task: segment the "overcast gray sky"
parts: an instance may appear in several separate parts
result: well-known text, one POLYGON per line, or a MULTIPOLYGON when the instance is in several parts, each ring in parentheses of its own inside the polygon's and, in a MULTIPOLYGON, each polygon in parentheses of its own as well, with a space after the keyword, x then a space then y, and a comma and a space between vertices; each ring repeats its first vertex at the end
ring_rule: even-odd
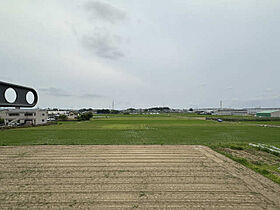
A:
POLYGON ((79 108, 83 107, 108 108, 115 100, 115 108, 166 106, 177 108, 218 107, 221 99, 226 107, 280 107, 280 0, 274 0, 166 0, 74 0, 0 0, 0 80, 33 87, 39 92, 39 107, 79 108))

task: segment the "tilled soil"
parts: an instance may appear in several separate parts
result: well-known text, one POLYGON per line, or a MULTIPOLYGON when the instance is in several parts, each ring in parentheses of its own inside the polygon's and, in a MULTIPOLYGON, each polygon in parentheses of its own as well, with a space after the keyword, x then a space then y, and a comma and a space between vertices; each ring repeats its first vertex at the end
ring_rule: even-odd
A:
POLYGON ((45 208, 59 209, 63 208, 110 209, 280 209, 280 186, 264 177, 225 157, 204 146, 168 146, 152 145, 148 146, 138 145, 129 145, 103 146, 34 146, 0 147, 0 209, 36 209, 45 208))

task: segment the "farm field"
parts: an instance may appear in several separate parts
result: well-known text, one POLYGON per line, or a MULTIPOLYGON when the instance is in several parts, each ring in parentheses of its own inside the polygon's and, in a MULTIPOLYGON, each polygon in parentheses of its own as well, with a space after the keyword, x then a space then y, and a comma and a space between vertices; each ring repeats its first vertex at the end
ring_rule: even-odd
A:
POLYGON ((0 209, 7 209, 78 209, 206 209, 280 209, 280 186, 222 155, 217 153, 205 146, 190 145, 52 145, 37 145, 39 146, 0 147, 0 209))
POLYGON ((280 155, 276 154, 272 154, 268 151, 261 151, 257 148, 253 148, 248 145, 250 143, 260 143, 280 147, 280 129, 278 120, 274 122, 268 121, 263 122, 251 121, 233 122, 225 121, 221 123, 215 121, 205 120, 205 118, 197 115, 174 114, 168 115, 120 115, 96 116, 90 121, 59 122, 55 125, 4 130, 0 130, 0 146, 39 145, 205 145, 248 167, 257 172, 280 184, 280 155))
POLYGON ((172 115, 160 115, 152 116, 142 115, 138 116, 126 115, 114 115, 107 118, 95 118, 90 121, 76 122, 60 122, 56 125, 37 127, 13 129, 0 131, 0 146, 17 145, 40 145, 57 144, 61 145, 90 144, 96 145, 101 144, 112 144, 116 145, 123 144, 183 144, 202 145, 239 144, 246 145, 249 143, 261 143, 270 144, 276 146, 280 146, 280 129, 276 127, 259 127, 264 124, 271 125, 280 125, 279 122, 256 122, 252 121, 244 122, 224 122, 220 123, 215 121, 201 120, 204 118, 199 118, 195 116, 182 115, 176 114, 172 115))

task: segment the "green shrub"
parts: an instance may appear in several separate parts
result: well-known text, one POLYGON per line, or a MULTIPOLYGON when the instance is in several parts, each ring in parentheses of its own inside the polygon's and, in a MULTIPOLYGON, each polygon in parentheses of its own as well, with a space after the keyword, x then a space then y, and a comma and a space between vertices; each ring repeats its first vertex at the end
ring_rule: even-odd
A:
POLYGON ((243 158, 234 157, 233 159, 237 162, 238 162, 244 165, 248 165, 249 163, 247 159, 243 158))
POLYGON ((59 115, 57 118, 57 120, 64 121, 68 119, 68 117, 67 116, 62 114, 63 115, 59 115))
POLYGON ((255 168, 256 171, 264 175, 267 175, 271 173, 268 171, 268 170, 260 168, 255 168))
POLYGON ((256 160, 258 161, 252 161, 253 164, 256 165, 260 166, 264 164, 263 162, 256 160))
POLYGON ((82 121, 90 120, 93 116, 92 112, 88 112, 80 114, 77 118, 77 120, 82 121))
POLYGON ((243 150, 244 148, 240 146, 234 145, 230 145, 230 149, 237 150, 243 150))

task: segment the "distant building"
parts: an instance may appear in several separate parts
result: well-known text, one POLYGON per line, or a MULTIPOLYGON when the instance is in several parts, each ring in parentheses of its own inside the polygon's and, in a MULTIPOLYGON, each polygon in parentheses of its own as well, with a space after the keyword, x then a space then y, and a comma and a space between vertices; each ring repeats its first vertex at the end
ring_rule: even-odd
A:
POLYGON ((69 111, 67 110, 47 110, 48 117, 48 121, 55 121, 59 116, 64 115, 68 116, 69 115, 69 111))
POLYGON ((280 118, 280 110, 265 110, 267 111, 263 111, 256 113, 257 118, 258 117, 276 117, 280 118))
POLYGON ((280 111, 280 108, 248 108, 248 113, 251 115, 255 115, 259 112, 266 111, 272 111, 270 110, 276 111, 280 111))
POLYGON ((66 116, 68 120, 73 120, 77 119, 78 116, 77 111, 71 110, 50 110, 46 111, 48 112, 48 118, 49 116, 48 120, 50 121, 54 121, 58 118, 60 117, 58 116, 64 115, 66 116))
POLYGON ((69 112, 67 116, 69 120, 73 120, 77 119, 78 115, 77 114, 73 112, 69 112))
POLYGON ((219 110, 214 110, 216 111, 212 114, 217 115, 231 115, 240 116, 244 116, 248 115, 248 110, 246 109, 217 109, 219 110))
POLYGON ((49 110, 47 111, 49 116, 52 117, 53 116, 66 115, 66 117, 69 113, 69 111, 62 110, 58 110, 52 111, 54 110, 49 110))
POLYGON ((46 124, 47 122, 48 115, 46 110, 32 109, 13 109, 11 110, 6 110, 0 111, 0 118, 4 119, 5 126, 6 125, 35 125, 46 124))

